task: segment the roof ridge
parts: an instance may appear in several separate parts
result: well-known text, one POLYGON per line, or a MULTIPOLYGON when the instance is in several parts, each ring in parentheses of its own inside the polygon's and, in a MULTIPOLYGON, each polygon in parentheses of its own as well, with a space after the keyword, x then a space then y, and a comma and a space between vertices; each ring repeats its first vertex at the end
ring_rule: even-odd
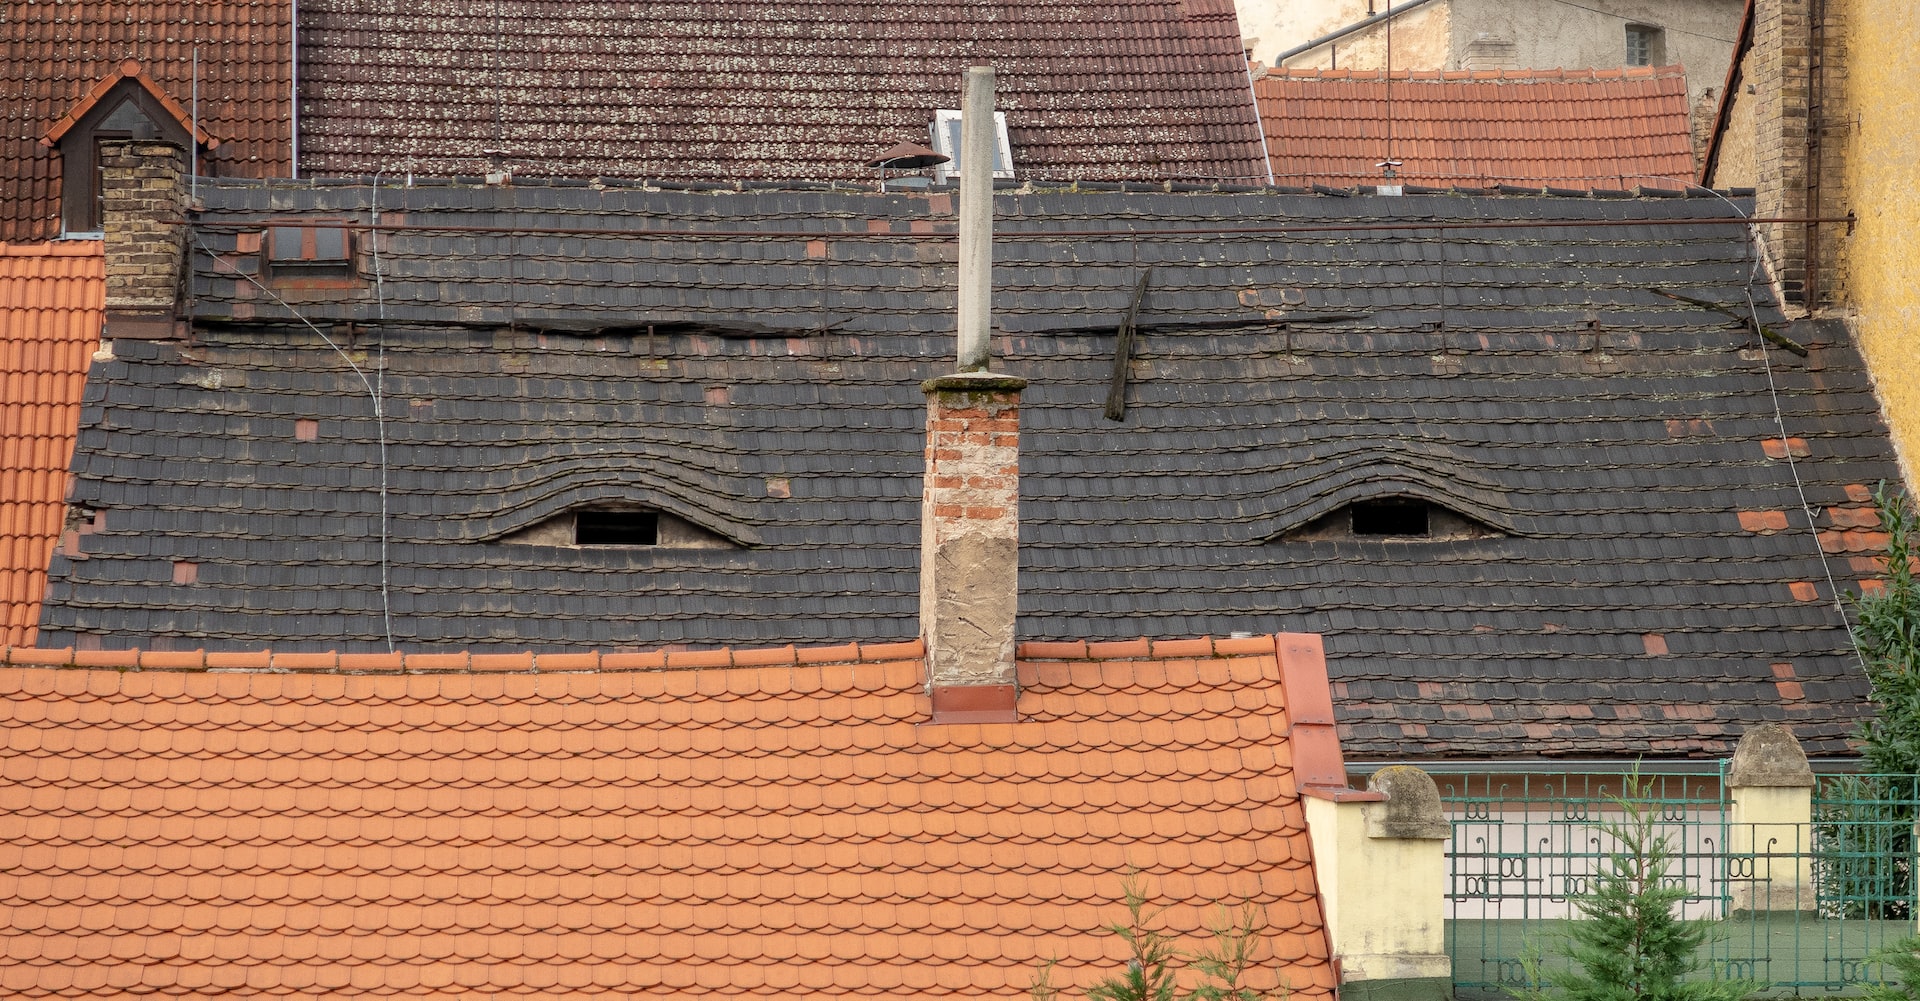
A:
MULTIPOLYGON (((1678 65, 1602 68, 1536 68, 1469 70, 1393 70, 1391 76, 1392 80, 1419 83, 1487 82, 1492 83, 1574 83, 1634 80, 1666 79, 1684 76, 1684 68, 1678 65)), ((1344 68, 1281 67, 1267 69, 1261 81, 1290 79, 1365 82, 1378 82, 1387 78, 1387 71, 1344 68)))
POLYGON ((0 256, 9 257, 71 257, 104 257, 104 245, 102 240, 58 240, 24 243, 0 243, 0 256))
MULTIPOLYGON (((410 653, 368 654, 328 652, 99 650, 13 646, 0 648, 0 667, 21 667, 135 671, 389 674, 454 674, 612 672, 782 667, 891 662, 921 658, 926 654, 923 640, 899 642, 855 643, 814 647, 733 648, 631 652, 410 653)), ((1273 655, 1278 647, 1274 635, 1252 637, 1152 639, 1112 642, 1027 642, 1017 645, 1016 659, 1031 661, 1127 661, 1273 655)))

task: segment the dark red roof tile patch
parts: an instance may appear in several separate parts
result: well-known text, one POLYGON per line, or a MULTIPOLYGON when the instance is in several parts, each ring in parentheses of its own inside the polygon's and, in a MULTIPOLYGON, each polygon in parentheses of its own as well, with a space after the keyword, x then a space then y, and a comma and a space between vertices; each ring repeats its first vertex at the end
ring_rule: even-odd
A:
POLYGON ((688 179, 871 179, 867 163, 902 140, 926 142, 935 109, 958 107, 961 74, 968 65, 989 64, 998 70, 998 108, 1005 112, 1017 172, 1027 177, 1097 179, 1219 178, 1265 183, 1265 164, 1233 7, 1222 0, 801 0, 720 4, 523 2, 499 12, 456 0, 310 0, 302 5, 302 165, 315 173, 477 174, 495 164, 532 175, 688 179))
POLYGON ((65 520, 67 483, 85 377, 100 336, 104 307, 104 258, 98 242, 74 241, 48 244, 0 246, 0 645, 29 645, 35 640, 49 561, 65 520))
POLYGON ((1255 85, 1276 182, 1285 185, 1407 183, 1440 187, 1473 187, 1680 188, 1691 182, 1693 168, 1685 77, 1676 67, 1586 71, 1538 70, 1393 74, 1392 87, 1379 71, 1270 69, 1255 85), (1402 161, 1390 183, 1378 164, 1390 158, 1402 161))
POLYGON ((726 663, 765 660, 768 666, 588 673, 219 673, 30 666, 74 659, 72 652, 12 650, 0 682, 0 991, 26 997, 154 995, 532 997, 562 992, 627 997, 1023 997, 1041 961, 1056 959, 1055 984, 1081 988, 1125 962, 1121 941, 1099 929, 1121 918, 1121 880, 1135 867, 1174 933, 1200 934, 1215 900, 1251 899, 1267 916, 1273 970, 1301 998, 1330 998, 1333 974, 1312 874, 1278 659, 1270 637, 1263 652, 1216 646, 1165 659, 1031 661, 1021 665, 1023 723, 928 726, 917 645, 726 654, 726 663))
POLYGON ((0 102, 0 242, 46 239, 59 234, 60 156, 40 141, 105 81, 118 80, 125 61, 138 61, 142 75, 191 117, 195 50, 199 51, 201 129, 219 142, 203 168, 209 173, 243 176, 280 176, 289 173, 291 101, 291 0, 213 0, 209 2, 142 2, 83 0, 54 3, 8 0, 0 17, 0 92, 10 96, 0 102))

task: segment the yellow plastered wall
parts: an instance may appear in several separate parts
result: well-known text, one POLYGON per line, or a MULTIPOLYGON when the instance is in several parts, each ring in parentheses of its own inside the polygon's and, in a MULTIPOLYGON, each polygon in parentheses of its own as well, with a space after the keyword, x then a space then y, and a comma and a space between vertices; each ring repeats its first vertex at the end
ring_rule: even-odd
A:
POLYGON ((1368 832, 1367 811, 1380 805, 1303 797, 1313 849, 1316 875, 1332 947, 1341 961, 1343 982, 1438 979, 1450 978, 1452 969, 1444 945, 1446 870, 1442 841, 1373 837, 1368 832))
POLYGON ((1841 107, 1826 109, 1822 117, 1830 124, 1828 135, 1846 136, 1845 181, 1849 207, 1857 217, 1855 232, 1847 242, 1844 283, 1848 304, 1854 309, 1854 334, 1876 383, 1908 484, 1920 482, 1920 298, 1920 172, 1920 75, 1913 72, 1914 54, 1920 51, 1920 21, 1909 4, 1892 0, 1828 0, 1837 7, 1838 37, 1829 43, 1828 58, 1843 58, 1847 76, 1841 107))

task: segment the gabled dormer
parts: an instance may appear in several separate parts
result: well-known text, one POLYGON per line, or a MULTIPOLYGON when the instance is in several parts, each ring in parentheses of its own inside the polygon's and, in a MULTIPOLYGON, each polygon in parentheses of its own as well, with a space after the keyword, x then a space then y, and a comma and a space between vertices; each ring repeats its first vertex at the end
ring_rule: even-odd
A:
POLYGON ((102 229, 100 143, 116 140, 165 140, 187 150, 193 142, 203 154, 216 148, 220 142, 202 129, 194 130, 191 112, 154 83, 142 70, 139 61, 124 61, 69 110, 41 139, 41 145, 59 149, 62 163, 62 230, 68 236, 99 233, 102 229))

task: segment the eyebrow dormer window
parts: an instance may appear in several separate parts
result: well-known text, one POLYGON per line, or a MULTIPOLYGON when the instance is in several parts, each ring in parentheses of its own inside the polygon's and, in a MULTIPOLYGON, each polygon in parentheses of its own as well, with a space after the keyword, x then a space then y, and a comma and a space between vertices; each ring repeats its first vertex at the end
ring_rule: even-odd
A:
POLYGON ((1352 501, 1269 541, 1292 542, 1346 540, 1376 542, 1441 542, 1500 537, 1508 533, 1425 498, 1402 495, 1391 495, 1352 501))
POLYGON ((727 538, 671 514, 643 507, 607 505, 603 507, 581 508, 564 512, 499 538, 500 543, 584 549, 637 549, 692 550, 737 549, 739 545, 727 538))

